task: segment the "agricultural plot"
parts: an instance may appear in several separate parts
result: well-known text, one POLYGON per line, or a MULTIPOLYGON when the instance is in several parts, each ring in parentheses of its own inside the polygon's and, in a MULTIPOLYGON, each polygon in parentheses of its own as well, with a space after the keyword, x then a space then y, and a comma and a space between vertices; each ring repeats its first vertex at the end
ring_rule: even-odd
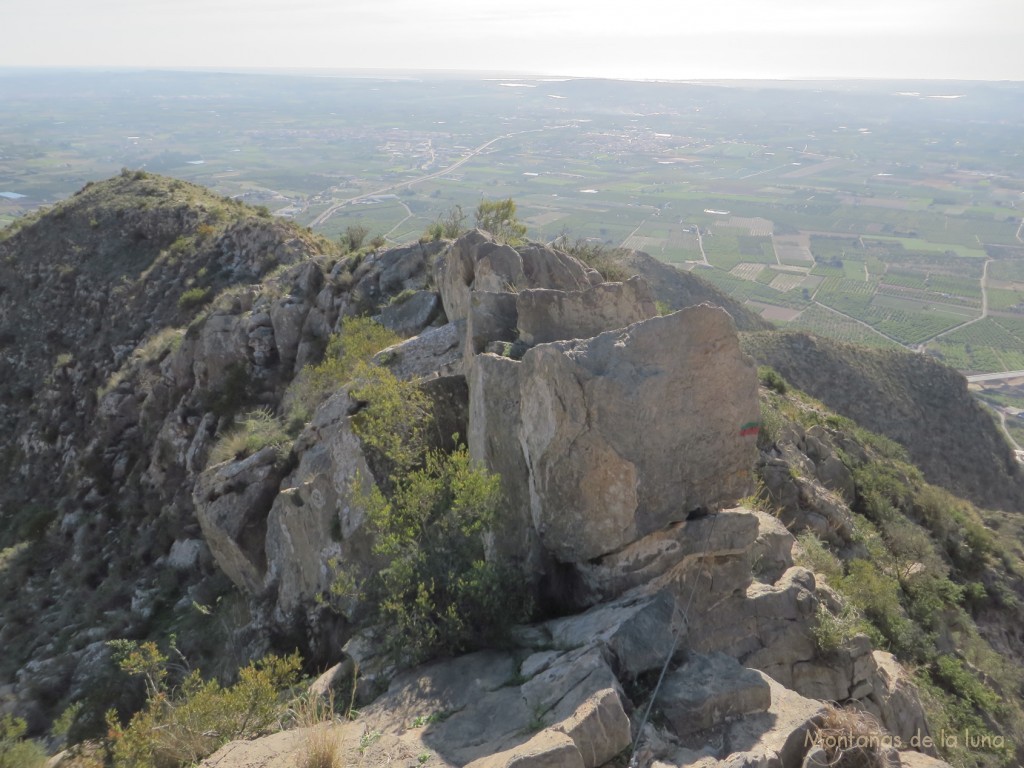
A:
POLYGON ((843 313, 862 319, 871 303, 875 290, 875 284, 861 281, 853 281, 834 274, 825 277, 817 292, 816 300, 843 313))
POLYGON ((895 348, 899 345, 862 324, 819 305, 813 305, 802 312, 791 322, 784 326, 790 329, 806 331, 830 338, 872 346, 895 348))
POLYGON ((758 277, 765 268, 764 264, 754 263, 741 263, 729 270, 730 274, 741 279, 750 281, 757 280, 758 277))
POLYGON ((990 318, 985 318, 938 338, 928 344, 929 351, 960 370, 980 373, 1024 369, 1024 339, 1014 334, 990 318))
POLYGON ((806 275, 797 273, 777 272, 779 271, 768 269, 772 274, 772 278, 768 285, 774 289, 781 292, 786 292, 805 287, 804 286, 806 275))
POLYGON ((991 318, 993 322, 997 324, 1018 338, 1024 345, 1024 317, 995 316, 991 318))
POLYGON ((745 280, 729 273, 716 269, 699 269, 694 272, 729 294, 734 298, 741 301, 754 301, 766 304, 797 309, 801 309, 807 306, 809 302, 803 297, 800 291, 780 292, 762 283, 752 280, 745 280))
POLYGON ((964 317, 934 310, 928 310, 917 312, 889 307, 871 306, 863 316, 864 321, 881 332, 906 345, 916 345, 962 322, 964 317))
POLYGON ((813 264, 814 258, 812 253, 808 247, 803 245, 781 241, 776 237, 774 244, 776 257, 781 264, 801 266, 809 266, 813 264))
POLYGON ((999 260, 989 264, 988 273, 990 280, 996 281, 1015 282, 1024 283, 1024 260, 999 260))
POLYGON ((989 288, 987 291, 989 311, 1002 311, 1016 313, 1024 313, 1024 288, 1018 290, 1014 290, 998 288, 989 288))

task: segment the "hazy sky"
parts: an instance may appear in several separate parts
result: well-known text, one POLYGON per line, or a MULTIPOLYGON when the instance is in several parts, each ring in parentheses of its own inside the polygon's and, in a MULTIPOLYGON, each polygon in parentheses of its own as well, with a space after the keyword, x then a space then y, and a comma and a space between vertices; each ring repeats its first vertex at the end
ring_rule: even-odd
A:
POLYGON ((0 0, 0 16, 5 30, 0 66, 86 66, 443 69, 505 71, 636 78, 803 77, 908 77, 1024 80, 1024 0, 685 0, 526 0, 490 2, 457 0, 0 0))

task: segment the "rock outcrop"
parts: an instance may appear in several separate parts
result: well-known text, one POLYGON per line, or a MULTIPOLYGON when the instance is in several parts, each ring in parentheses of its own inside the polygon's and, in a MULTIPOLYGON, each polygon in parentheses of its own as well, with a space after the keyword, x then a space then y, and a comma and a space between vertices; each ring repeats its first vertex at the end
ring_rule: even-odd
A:
POLYGON ((532 348, 522 359, 520 440, 527 465, 532 517, 544 546, 562 562, 582 562, 604 555, 698 511, 720 507, 748 494, 752 488, 751 466, 756 447, 744 428, 759 419, 754 367, 740 352, 728 314, 711 307, 696 307, 662 318, 656 318, 582 342, 561 342, 532 348))
MULTIPOLYGON (((866 709, 899 735, 928 727, 913 688, 893 660, 858 635, 826 658, 813 640, 814 617, 837 598, 792 557, 794 538, 779 519, 737 503, 752 491, 759 409, 754 363, 740 349, 735 328, 751 319, 704 303, 656 317, 657 288, 641 277, 606 283, 586 264, 549 246, 506 246, 477 230, 452 243, 428 243, 343 260, 325 244, 279 222, 236 220, 219 230, 185 211, 148 220, 136 212, 123 214, 154 246, 150 271, 135 273, 126 306, 175 287, 149 315, 122 314, 96 295, 94 282, 48 274, 47 281, 71 280, 87 294, 81 316, 95 326, 108 312, 131 327, 102 335, 103 345, 70 361, 53 359, 59 342, 46 342, 46 366, 23 362, 16 381, 42 389, 28 413, 0 412, 17 435, 2 455, 25 495, 44 486, 42 465, 55 468, 42 499, 60 499, 33 549, 4 553, 34 606, 76 569, 82 581, 39 617, 11 612, 1 626, 0 707, 31 704, 32 727, 41 732, 71 691, 86 691, 110 662, 106 641, 115 635, 145 638, 230 594, 246 618, 240 625, 208 621, 216 641, 243 656, 298 645, 312 666, 347 660, 332 679, 359 668, 360 719, 334 727, 346 765, 607 766, 636 745, 644 765, 799 765, 811 749, 805 736, 822 715, 825 698, 866 709), (287 411, 283 398, 296 373, 322 357, 328 338, 352 314, 370 314, 408 339, 377 354, 375 362, 423 388, 435 410, 434 446, 451 451, 453 433, 465 436, 472 459, 501 476, 505 500, 485 545, 489 559, 518 567, 544 615, 513 632, 507 649, 472 654, 397 673, 366 644, 372 633, 353 633, 364 606, 357 597, 329 612, 320 603, 340 567, 366 575, 386 565, 376 554, 360 501, 374 484, 388 484, 351 424, 359 408, 342 382, 286 440, 211 466, 211 446, 247 408, 287 411), (174 222, 187 224, 211 269, 234 285, 197 313, 184 313, 200 271, 172 268, 174 222), (642 724, 652 683, 666 670, 653 718, 642 724), (32 562, 56 562, 56 552, 67 560, 51 574, 32 562), (287 266, 258 285, 273 261, 287 266)), ((845 447, 826 429, 795 431, 760 461, 768 489, 784 508, 781 521, 849 540, 851 476, 837 456, 845 447)), ((209 767, 293 765, 308 731, 225 747, 202 764, 209 767)), ((4 306, 3 322, 22 316, 4 306)))

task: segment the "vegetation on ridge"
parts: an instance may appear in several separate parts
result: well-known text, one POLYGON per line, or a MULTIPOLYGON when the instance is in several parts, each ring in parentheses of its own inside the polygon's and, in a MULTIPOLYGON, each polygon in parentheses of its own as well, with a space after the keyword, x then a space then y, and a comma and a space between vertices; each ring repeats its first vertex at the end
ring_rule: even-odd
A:
POLYGON ((768 450, 791 423, 805 429, 819 425, 838 437, 839 457, 852 475, 855 488, 851 541, 841 544, 823 541, 808 530, 800 534, 800 562, 825 577, 826 582, 842 596, 842 608, 837 614, 820 607, 815 634, 820 649, 826 653, 836 650, 858 633, 867 633, 876 646, 893 652, 914 674, 922 693, 930 725, 935 732, 974 733, 984 746, 970 749, 961 737, 957 748, 944 750, 947 759, 960 766, 1013 766, 1024 741, 1024 713, 1020 697, 1024 674, 990 645, 975 620, 999 609, 1021 605, 1015 586, 1024 574, 1024 563, 986 527, 981 513, 971 504, 925 482, 919 470, 908 462, 906 451, 892 441, 861 428, 788 385, 773 369, 762 368, 762 413, 766 425, 761 445, 768 450), (992 691, 997 680, 1001 696, 992 691))

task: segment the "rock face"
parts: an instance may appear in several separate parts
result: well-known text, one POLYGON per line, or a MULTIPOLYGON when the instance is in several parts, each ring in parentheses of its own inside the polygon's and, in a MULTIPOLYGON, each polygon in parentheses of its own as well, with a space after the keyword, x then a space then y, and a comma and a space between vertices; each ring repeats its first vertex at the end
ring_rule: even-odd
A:
POLYGON ((642 278, 634 277, 622 283, 602 283, 581 291, 560 291, 548 289, 521 290, 516 297, 516 325, 519 340, 529 346, 547 342, 569 339, 586 339, 611 329, 621 328, 655 316, 657 312, 648 284, 642 278))
MULTIPOLYGON (((656 318, 650 285, 640 278, 609 284, 575 258, 541 245, 510 248, 477 231, 453 243, 418 245, 346 260, 319 251, 284 225, 237 223, 214 237, 222 269, 241 276, 262 274, 261 248, 277 260, 298 261, 261 285, 238 285, 150 350, 142 344, 150 319, 84 364, 48 362, 43 416, 20 433, 9 456, 39 488, 39 456, 61 455, 56 484, 76 483, 47 531, 50 563, 59 543, 103 602, 76 627, 71 654, 30 635, 31 616, 13 614, 0 624, 0 648, 39 649, 40 659, 0 654, 0 708, 32 700, 33 727, 40 731, 66 691, 102 690, 96 669, 109 662, 109 631, 136 637, 198 605, 215 604, 229 578, 253 618, 246 626, 216 639, 244 655, 298 643, 311 664, 345 662, 329 678, 333 685, 359 667, 360 720, 337 727, 346 765, 607 766, 640 738, 645 765, 799 765, 806 752, 803 735, 822 709, 818 697, 852 702, 900 733, 924 727, 920 706, 898 667, 859 636, 825 659, 811 634, 818 607, 834 599, 809 570, 793 566, 793 536, 773 516, 731 504, 750 492, 759 411, 753 363, 739 349, 733 320, 721 309, 701 304, 656 318), (362 605, 355 599, 328 612, 316 601, 332 584, 338 564, 362 574, 381 568, 359 499, 379 479, 350 422, 357 408, 341 381, 291 445, 207 467, 211 444, 246 407, 278 408, 295 373, 320 358, 329 336, 351 314, 371 314, 411 338, 377 354, 376 362, 420 386, 435 406, 435 445, 451 449, 451 434, 466 435, 472 458, 502 476, 505 504, 487 542, 488 558, 516 565, 546 613, 544 621, 514 630, 508 650, 471 654, 396 674, 352 627, 362 605), (640 725, 647 683, 668 664, 657 727, 640 725), (124 585, 108 585, 104 561, 129 553, 117 566, 133 573, 124 585), (171 581, 184 587, 173 603, 160 591, 171 581), (95 421, 74 415, 81 401, 95 421)), ((783 521, 812 528, 819 520, 843 540, 851 478, 836 457, 842 447, 827 430, 808 429, 762 460, 772 493, 785 500, 783 521)), ((277 735, 262 746, 231 744, 203 764, 210 767, 295 765, 302 738, 277 735)), ((53 611, 36 631, 59 635, 69 618, 53 611)), ((169 249, 175 241, 161 220, 142 229, 169 249)), ((42 605, 49 583, 36 572, 25 591, 42 605)), ((31 571, 27 556, 13 555, 11 572, 31 571)), ((89 305, 88 319, 103 317, 103 307, 89 305)))
POLYGON ((471 291, 508 292, 529 288, 545 288, 566 291, 583 290, 591 285, 590 270, 575 258, 554 249, 536 245, 529 245, 517 250, 509 246, 496 243, 488 233, 475 230, 456 241, 436 262, 435 279, 442 298, 444 309, 449 321, 464 320, 469 315, 471 291))
POLYGON ((266 559, 263 551, 268 507, 275 497, 282 473, 277 448, 268 447, 242 460, 223 463, 201 475, 194 494, 198 518, 205 539, 218 564, 239 588, 254 595, 262 589, 266 559))
POLYGON ((724 311, 709 307, 696 307, 582 341, 541 345, 529 351, 523 358, 520 439, 528 468, 532 518, 545 547, 563 562, 585 561, 608 553, 703 508, 717 507, 748 494, 752 488, 751 467, 756 445, 744 429, 759 419, 754 367, 739 350, 731 321, 724 311))
POLYGON ((318 411, 300 439, 301 457, 296 468, 282 483, 268 516, 265 547, 269 570, 266 581, 277 588, 276 612, 282 622, 312 597, 327 592, 335 575, 330 566, 331 561, 344 562, 362 573, 374 562, 371 551, 372 543, 363 529, 364 513, 357 497, 370 491, 375 481, 359 439, 352 430, 348 419, 355 405, 345 391, 332 396, 318 411))

